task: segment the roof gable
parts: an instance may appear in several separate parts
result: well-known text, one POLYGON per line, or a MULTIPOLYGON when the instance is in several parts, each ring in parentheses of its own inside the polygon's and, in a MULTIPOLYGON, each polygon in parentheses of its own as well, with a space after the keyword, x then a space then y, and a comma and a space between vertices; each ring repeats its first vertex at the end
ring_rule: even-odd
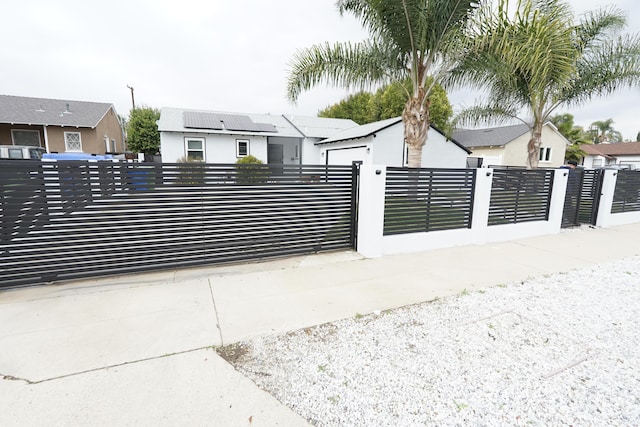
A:
POLYGON ((4 95, 0 95, 0 123, 59 126, 82 127, 92 128, 96 127, 109 110, 113 108, 112 104, 81 101, 24 97, 4 95))

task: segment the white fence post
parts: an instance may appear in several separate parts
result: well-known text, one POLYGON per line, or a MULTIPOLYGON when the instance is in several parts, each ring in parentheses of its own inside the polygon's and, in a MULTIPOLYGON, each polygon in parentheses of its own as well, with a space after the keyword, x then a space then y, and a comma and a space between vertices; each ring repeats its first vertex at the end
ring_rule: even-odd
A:
POLYGON ((597 212, 596 226, 603 227, 607 227, 615 225, 613 220, 612 213, 611 214, 618 172, 619 171, 611 170, 604 170, 604 175, 602 184, 602 188, 600 200, 597 212))
POLYGON ((473 243, 478 244, 486 243, 487 239, 489 211, 493 178, 493 169, 483 168, 478 168, 476 171, 475 194, 474 193, 473 214, 471 227, 473 238, 473 243))
POLYGON ((561 231, 565 200, 570 171, 570 169, 561 168, 554 171, 553 184, 549 209, 548 226, 548 234, 553 234, 558 233, 561 231))
POLYGON ((371 258, 381 256, 383 247, 384 215, 386 170, 386 166, 368 165, 360 165, 358 213, 357 251, 366 257, 371 258))

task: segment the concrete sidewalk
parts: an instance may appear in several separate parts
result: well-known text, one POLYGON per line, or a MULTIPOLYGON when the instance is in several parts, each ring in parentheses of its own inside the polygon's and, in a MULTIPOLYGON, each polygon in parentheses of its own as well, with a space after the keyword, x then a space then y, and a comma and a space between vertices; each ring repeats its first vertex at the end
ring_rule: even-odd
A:
POLYGON ((71 282, 64 284, 0 291, 0 425, 191 425, 236 426, 306 425, 305 421, 240 375, 215 353, 212 346, 236 342, 262 334, 284 332, 356 315, 411 304, 485 287, 640 254, 640 224, 601 229, 567 230, 555 235, 480 246, 466 246, 367 260, 352 252, 340 252, 249 264, 173 271, 71 282))

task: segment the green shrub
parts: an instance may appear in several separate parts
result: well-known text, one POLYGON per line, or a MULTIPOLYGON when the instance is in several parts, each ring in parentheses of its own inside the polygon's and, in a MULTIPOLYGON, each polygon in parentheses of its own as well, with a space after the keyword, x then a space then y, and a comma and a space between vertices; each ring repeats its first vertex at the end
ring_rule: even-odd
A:
POLYGON ((270 173, 267 165, 264 165, 263 162, 252 155, 248 155, 239 159, 236 163, 236 181, 238 184, 247 185, 264 183, 268 180, 270 173))
POLYGON ((191 159, 184 157, 182 157, 177 160, 177 165, 178 175, 176 179, 176 184, 183 185, 203 185, 205 181, 206 171, 206 164, 200 161, 191 159))

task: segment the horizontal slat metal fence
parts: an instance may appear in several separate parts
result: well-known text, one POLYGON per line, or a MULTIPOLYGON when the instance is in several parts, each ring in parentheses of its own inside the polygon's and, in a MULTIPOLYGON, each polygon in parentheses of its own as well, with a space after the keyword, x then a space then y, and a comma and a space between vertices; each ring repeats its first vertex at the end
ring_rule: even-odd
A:
POLYGON ((0 185, 2 230, 0 236, 0 286, 6 286, 119 273, 210 264, 348 248, 352 245, 352 223, 353 175, 351 166, 278 166, 276 177, 270 165, 239 167, 235 165, 111 163, 91 162, 9 162, 0 162, 0 185))
POLYGON ((385 198, 384 235, 401 234, 463 228, 470 228, 473 214, 473 200, 475 189, 475 169, 415 169, 387 167, 385 198))
POLYGON ((620 213, 640 211, 640 171, 620 170, 617 177, 611 213, 620 213))
POLYGON ((542 220, 548 220, 553 180, 554 170, 499 169, 494 169, 490 201, 488 225, 494 225, 542 220))
POLYGON ((579 207, 578 222, 582 224, 588 224, 595 225, 597 220, 597 210, 599 206, 601 192, 602 190, 603 170, 582 170, 583 176, 579 207))

